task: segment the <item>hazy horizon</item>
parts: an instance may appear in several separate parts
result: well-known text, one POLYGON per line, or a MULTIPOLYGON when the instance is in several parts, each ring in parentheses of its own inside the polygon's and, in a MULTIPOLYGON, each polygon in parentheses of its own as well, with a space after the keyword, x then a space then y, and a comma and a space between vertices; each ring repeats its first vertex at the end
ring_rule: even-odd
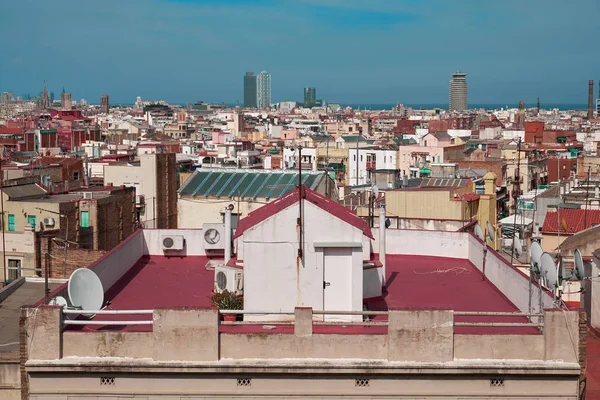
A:
POLYGON ((242 104, 243 75, 248 71, 272 73, 272 101, 302 101, 303 87, 317 87, 317 98, 341 104, 445 104, 448 99, 448 83, 454 70, 467 72, 470 104, 497 104, 516 105, 519 99, 534 105, 538 96, 547 104, 586 104, 589 78, 595 81, 594 98, 598 95, 600 54, 594 49, 600 30, 597 20, 600 4, 594 0, 581 0, 575 4, 556 0, 506 1, 442 0, 419 1, 413 0, 138 0, 97 2, 21 0, 0 4, 4 40, 0 41, 0 50, 5 62, 0 64, 0 91, 38 95, 45 79, 57 98, 64 87, 78 101, 83 98, 92 103, 98 102, 101 94, 109 94, 112 103, 134 103, 135 97, 179 103, 202 101, 214 103, 242 104))

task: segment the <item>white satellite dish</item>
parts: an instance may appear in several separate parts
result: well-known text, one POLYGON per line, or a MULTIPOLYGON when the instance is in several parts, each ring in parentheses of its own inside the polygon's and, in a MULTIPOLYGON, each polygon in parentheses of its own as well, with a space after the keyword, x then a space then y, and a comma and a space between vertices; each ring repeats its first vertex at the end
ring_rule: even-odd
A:
POLYGON ((531 270, 538 276, 540 275, 541 265, 541 257, 544 252, 542 246, 537 242, 532 242, 530 249, 530 260, 531 270))
POLYGON ((379 189, 377 185, 372 183, 371 186, 371 190, 374 197, 377 198, 379 194, 379 189))
POLYGON ((574 266, 571 277, 573 278, 574 276, 575 280, 583 280, 585 275, 583 259, 581 253, 579 249, 575 249, 574 252, 574 266))
POLYGON ((60 296, 56 296, 50 300, 48 304, 51 305, 65 307, 69 306, 67 301, 64 297, 60 296))
POLYGON ((490 241, 493 242, 495 241, 495 233, 494 229, 492 225, 488 220, 486 223, 487 231, 487 235, 490 241))
POLYGON ((541 274, 545 279, 547 285, 549 289, 554 290, 558 287, 558 278, 557 267, 552 256, 548 253, 544 252, 541 257, 541 274))
POLYGON ((513 245, 515 254, 519 257, 522 255, 522 242, 519 238, 515 236, 513 239, 513 245))
POLYGON ((484 235, 483 231, 481 227, 477 222, 474 227, 474 232, 475 234, 479 239, 484 240, 484 235))
MULTIPOLYGON (((104 292, 101 281, 93 271, 87 268, 79 268, 73 272, 68 282, 68 290, 69 298, 73 307, 77 309, 88 310, 99 310, 102 308, 104 300, 104 292)), ((88 317, 95 315, 93 314, 82 314, 88 317)))

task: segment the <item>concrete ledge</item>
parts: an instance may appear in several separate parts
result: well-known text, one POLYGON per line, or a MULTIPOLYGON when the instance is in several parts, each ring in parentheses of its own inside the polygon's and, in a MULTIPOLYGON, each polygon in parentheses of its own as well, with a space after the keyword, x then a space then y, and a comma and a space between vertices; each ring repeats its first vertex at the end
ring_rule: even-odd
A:
POLYGON ((568 362, 579 362, 579 312, 553 310, 545 312, 544 321, 545 360, 558 360, 568 362))
POLYGON ((23 308, 21 311, 27 313, 28 319, 26 328, 28 338, 30 338, 28 348, 28 359, 53 360, 60 359, 62 355, 62 307, 56 306, 42 306, 34 308, 23 308))
POLYGON ((300 307, 295 308, 294 332, 296 336, 306 337, 307 336, 311 336, 313 333, 312 308, 300 307))
POLYGON ((388 361, 441 362, 452 361, 454 356, 453 351, 454 342, 453 335, 453 312, 445 310, 416 310, 412 311, 390 311, 389 315, 388 340, 388 361))
POLYGON ((6 286, 4 288, 0 289, 0 303, 1 303, 18 289, 24 282, 25 284, 25 277, 22 277, 18 279, 14 281, 13 281, 6 286))
POLYGON ((219 333, 218 310, 214 309, 154 309, 153 319, 154 323, 152 336, 153 340, 153 359, 160 361, 174 360, 187 361, 210 361, 219 359, 219 333))

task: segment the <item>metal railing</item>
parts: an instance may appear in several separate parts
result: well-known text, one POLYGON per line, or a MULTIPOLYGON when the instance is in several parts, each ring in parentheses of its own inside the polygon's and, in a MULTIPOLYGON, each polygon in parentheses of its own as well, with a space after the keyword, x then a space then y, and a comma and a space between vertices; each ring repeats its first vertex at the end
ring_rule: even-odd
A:
POLYGON ((90 319, 74 320, 64 318, 64 315, 92 315, 92 318, 97 315, 153 315, 154 310, 91 310, 69 309, 63 308, 62 312, 63 316, 62 321, 63 325, 111 325, 115 326, 126 325, 153 325, 153 320, 122 321, 120 320, 94 320, 90 319))
POLYGON ((536 327, 540 328, 544 326, 543 322, 532 322, 530 318, 536 317, 543 321, 544 313, 514 312, 480 312, 460 311, 456 311, 453 313, 454 317, 460 316, 481 317, 493 316, 500 317, 528 317, 529 322, 460 322, 454 321, 454 326, 461 327, 536 327))

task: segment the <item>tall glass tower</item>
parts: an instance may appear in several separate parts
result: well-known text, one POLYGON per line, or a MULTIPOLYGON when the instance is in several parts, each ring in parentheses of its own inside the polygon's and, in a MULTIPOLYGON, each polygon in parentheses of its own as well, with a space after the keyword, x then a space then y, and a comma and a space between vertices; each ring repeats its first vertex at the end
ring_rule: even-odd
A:
POLYGON ((458 71, 453 74, 449 84, 449 110, 454 111, 463 111, 468 109, 468 86, 466 78, 466 73, 458 71))
POLYGON ((304 106, 310 108, 310 107, 314 107, 316 104, 316 88, 305 88, 304 91, 304 106))
POLYGON ((258 108, 262 109, 266 109, 270 108, 271 104, 271 75, 266 71, 262 71, 257 77, 257 92, 258 108))
POLYGON ((244 79, 244 107, 249 108, 257 108, 257 78, 253 72, 246 72, 244 79))

